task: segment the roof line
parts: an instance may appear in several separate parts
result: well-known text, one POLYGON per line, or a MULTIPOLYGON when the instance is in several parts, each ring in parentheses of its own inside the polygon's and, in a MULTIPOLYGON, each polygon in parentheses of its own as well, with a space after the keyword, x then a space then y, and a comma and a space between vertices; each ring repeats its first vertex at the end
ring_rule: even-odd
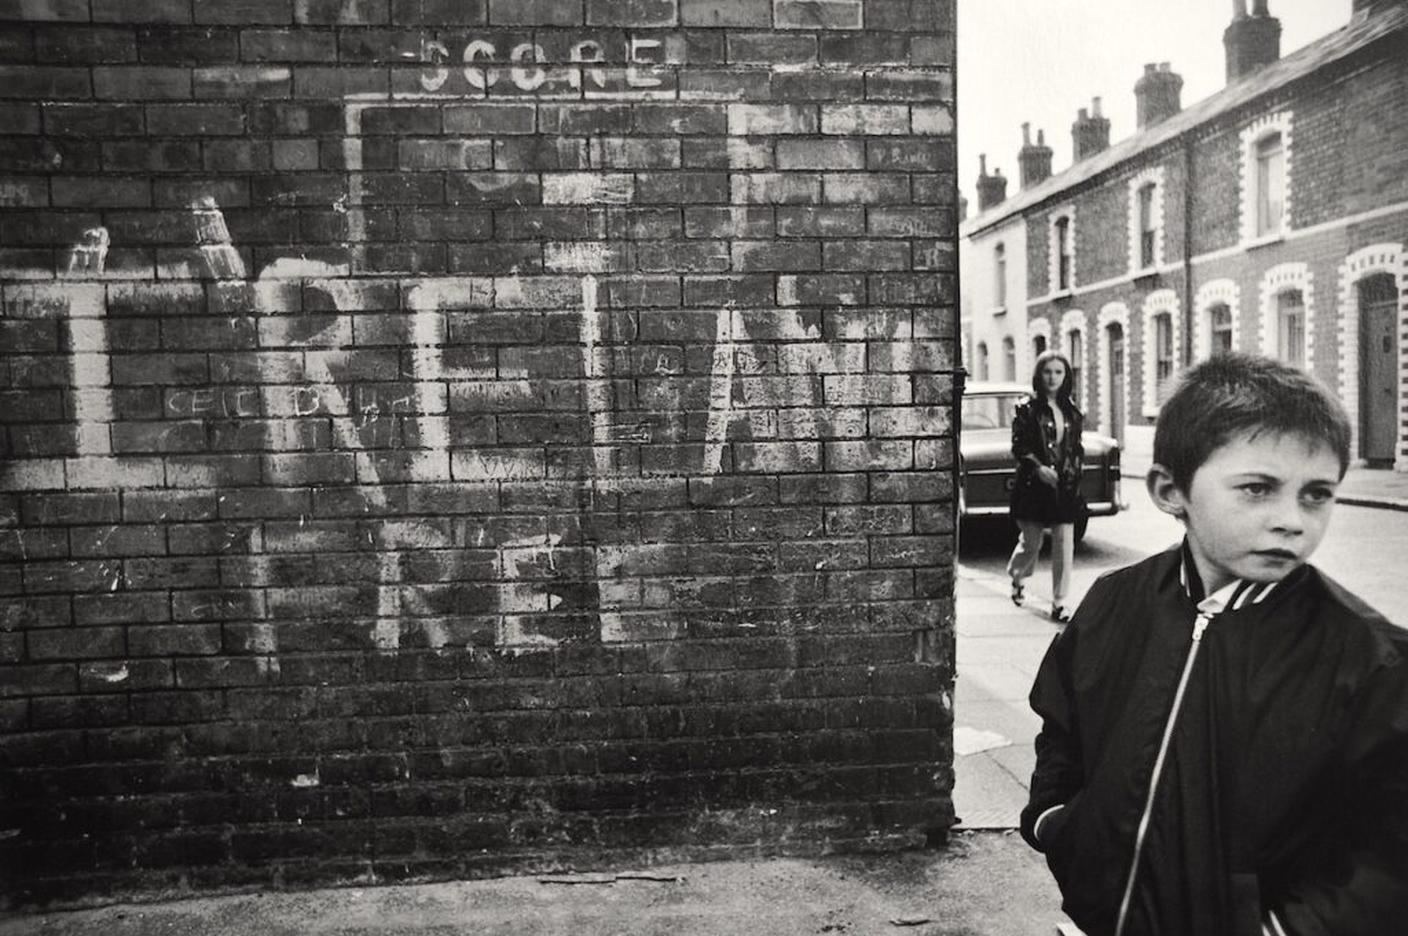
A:
POLYGON ((1071 166, 1039 184, 1004 201, 961 225, 959 237, 970 237, 982 233, 1023 212, 1058 197, 1073 188, 1116 168, 1137 156, 1194 131, 1224 115, 1351 56, 1380 39, 1408 28, 1408 7, 1401 5, 1384 10, 1356 13, 1345 26, 1260 69, 1157 124, 1146 127, 1118 143, 1071 166))

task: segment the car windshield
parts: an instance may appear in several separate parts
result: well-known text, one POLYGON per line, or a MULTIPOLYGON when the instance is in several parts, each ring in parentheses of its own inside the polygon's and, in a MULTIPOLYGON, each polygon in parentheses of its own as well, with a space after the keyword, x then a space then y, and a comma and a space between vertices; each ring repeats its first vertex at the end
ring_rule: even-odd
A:
POLYGON ((999 429, 1010 428, 1015 407, 1026 397, 1021 394, 984 394, 964 397, 962 405, 962 428, 968 430, 999 429))

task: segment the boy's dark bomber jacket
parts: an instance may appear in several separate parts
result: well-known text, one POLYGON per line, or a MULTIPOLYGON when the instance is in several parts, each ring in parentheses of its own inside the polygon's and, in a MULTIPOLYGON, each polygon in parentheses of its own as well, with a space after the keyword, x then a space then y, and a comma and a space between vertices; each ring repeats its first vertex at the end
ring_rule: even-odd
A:
MULTIPOLYGON (((1408 932, 1408 636, 1311 566, 1304 566, 1275 586, 1261 602, 1216 615, 1204 633, 1160 780, 1124 936, 1255 936, 1270 912, 1290 936, 1380 936, 1408 932)), ((1066 631, 1055 639, 1039 670, 1030 701, 1045 723, 1036 741, 1037 763, 1020 831, 1029 843, 1042 850, 1064 896, 1063 908, 1089 936, 1113 934, 1158 749, 1191 641, 1197 603, 1179 581, 1186 547, 1177 547, 1097 580, 1066 631), (1040 844, 1032 832, 1037 818, 1057 804, 1068 804, 1044 822, 1040 844)), ((1202 598, 1194 572, 1190 591, 1202 598)))

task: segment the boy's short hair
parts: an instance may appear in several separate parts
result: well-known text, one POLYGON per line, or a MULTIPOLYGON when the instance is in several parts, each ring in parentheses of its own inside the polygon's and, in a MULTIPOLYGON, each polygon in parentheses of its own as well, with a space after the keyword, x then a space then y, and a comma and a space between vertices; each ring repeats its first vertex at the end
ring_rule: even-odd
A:
POLYGON ((1349 465, 1351 432, 1349 418, 1337 398, 1305 370, 1266 357, 1235 353, 1218 355, 1185 371, 1160 411, 1155 431, 1153 459, 1169 471, 1176 485, 1186 493, 1198 468, 1218 449, 1238 434, 1294 434, 1328 447, 1339 458, 1342 478, 1349 465))

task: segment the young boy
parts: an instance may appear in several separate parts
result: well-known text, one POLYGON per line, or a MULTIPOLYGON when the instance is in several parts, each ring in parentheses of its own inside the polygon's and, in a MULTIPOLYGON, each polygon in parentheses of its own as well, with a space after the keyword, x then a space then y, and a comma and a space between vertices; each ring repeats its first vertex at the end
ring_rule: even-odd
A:
POLYGON ((1408 932, 1408 636, 1307 563, 1326 527, 1349 458, 1350 426, 1341 405, 1301 370, 1265 359, 1228 354, 1191 368, 1160 412, 1147 488, 1158 508, 1183 522, 1186 538, 1173 549, 1099 579, 1043 660, 1030 704, 1044 721, 1022 834, 1045 858, 1064 895, 1063 910, 1090 936, 1383 936, 1408 932))

